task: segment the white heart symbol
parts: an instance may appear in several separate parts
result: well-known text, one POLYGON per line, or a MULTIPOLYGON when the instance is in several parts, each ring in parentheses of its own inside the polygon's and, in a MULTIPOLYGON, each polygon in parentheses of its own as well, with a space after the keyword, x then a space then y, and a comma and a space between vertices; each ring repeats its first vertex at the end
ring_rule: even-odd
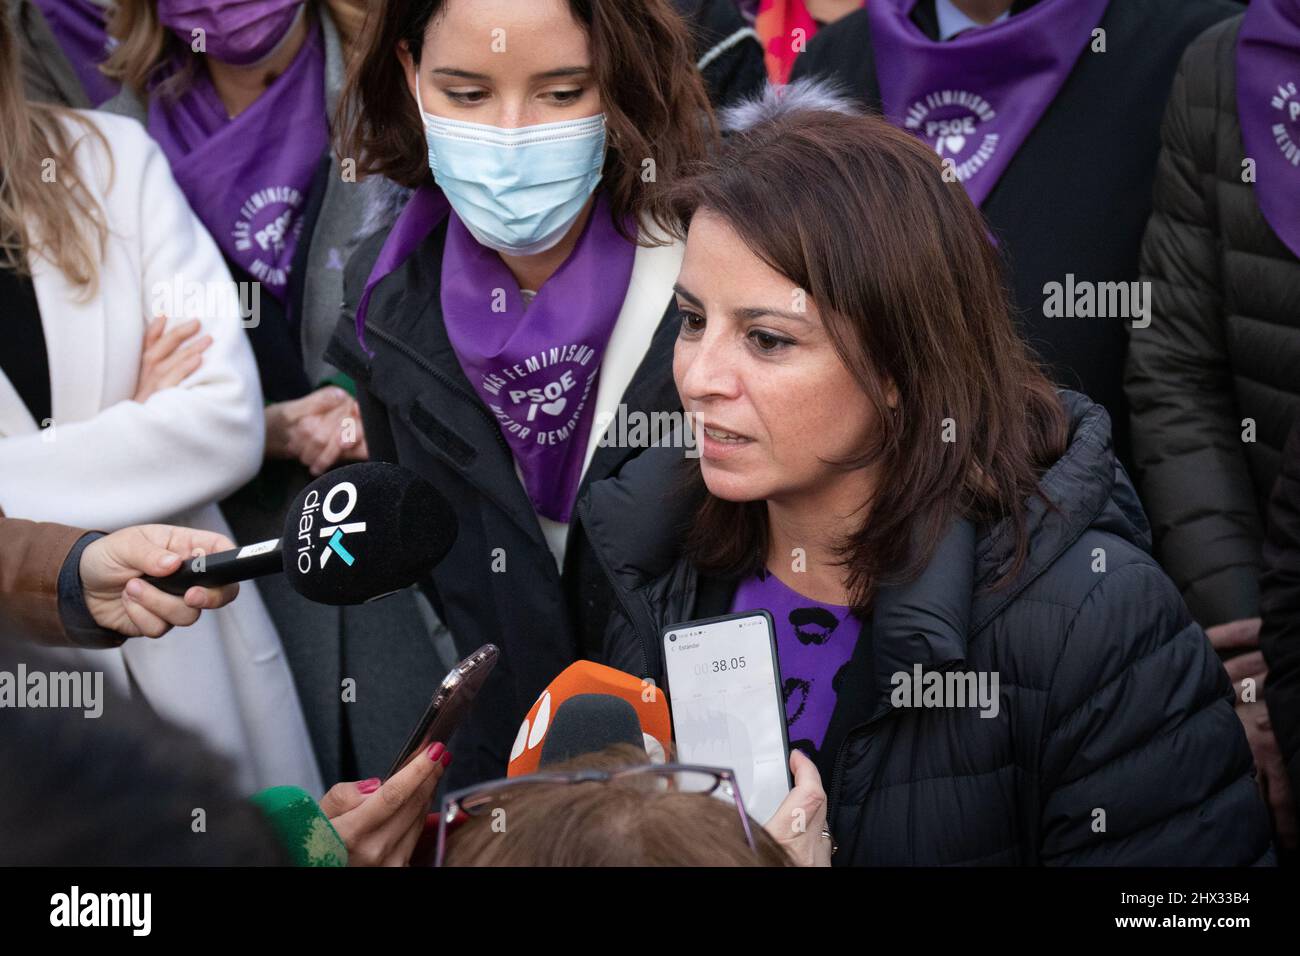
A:
POLYGON ((558 416, 566 406, 567 400, 563 395, 552 402, 539 405, 541 410, 553 416, 558 416))
POLYGON ((946 138, 946 145, 950 153, 955 154, 959 153, 966 143, 966 139, 964 135, 951 135, 946 138))

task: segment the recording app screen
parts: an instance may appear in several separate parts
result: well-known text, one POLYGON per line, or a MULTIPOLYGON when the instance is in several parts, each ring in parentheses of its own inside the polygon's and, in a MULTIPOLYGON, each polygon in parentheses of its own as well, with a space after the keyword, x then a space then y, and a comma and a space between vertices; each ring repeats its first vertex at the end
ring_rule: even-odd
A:
POLYGON ((782 722, 784 715, 776 677, 767 620, 762 615, 700 625, 691 625, 668 632, 663 639, 678 762, 731 768, 736 775, 740 793, 751 816, 763 823, 769 819, 789 791, 782 722))

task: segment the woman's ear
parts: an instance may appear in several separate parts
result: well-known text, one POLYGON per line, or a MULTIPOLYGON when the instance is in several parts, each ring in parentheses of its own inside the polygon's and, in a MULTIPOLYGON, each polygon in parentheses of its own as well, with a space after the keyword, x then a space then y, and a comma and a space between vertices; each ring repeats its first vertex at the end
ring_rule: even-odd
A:
POLYGON ((405 73, 409 91, 412 98, 418 102, 416 84, 418 80, 418 66, 415 61, 408 44, 404 39, 397 43, 396 53, 405 73))
POLYGON ((887 405, 891 409, 897 409, 901 398, 900 394, 892 378, 886 378, 885 396, 887 405))

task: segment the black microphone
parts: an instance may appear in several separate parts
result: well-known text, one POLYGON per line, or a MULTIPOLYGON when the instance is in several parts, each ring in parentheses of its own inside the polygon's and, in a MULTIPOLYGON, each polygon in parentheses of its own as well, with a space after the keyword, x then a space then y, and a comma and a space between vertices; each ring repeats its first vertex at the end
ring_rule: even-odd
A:
POLYGON ((282 537, 211 555, 199 555, 171 575, 143 579, 167 593, 182 595, 192 586, 215 587, 282 571, 296 591, 313 602, 331 605, 360 604, 410 586, 444 557, 456 539, 457 521, 450 504, 426 480, 395 464, 365 461, 334 470, 306 485, 289 507, 282 537))
POLYGON ((586 754, 595 753, 617 744, 628 744, 645 751, 645 741, 640 719, 634 707, 627 701, 611 694, 588 693, 575 695, 564 701, 557 709, 544 739, 538 767, 542 769, 586 754))

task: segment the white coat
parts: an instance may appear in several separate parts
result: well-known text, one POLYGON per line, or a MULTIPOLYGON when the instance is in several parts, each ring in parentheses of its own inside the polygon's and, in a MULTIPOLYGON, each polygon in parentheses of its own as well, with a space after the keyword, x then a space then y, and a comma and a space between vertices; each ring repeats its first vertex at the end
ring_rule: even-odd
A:
MULTIPOLYGON (((52 263, 34 252, 29 261, 49 358, 53 421, 36 423, 8 379, 0 373, 0 505, 8 515, 108 531, 139 523, 162 522, 230 533, 216 503, 257 474, 263 454, 264 427, 258 375, 234 294, 198 297, 166 303, 169 288, 218 290, 234 284, 217 247, 188 206, 161 151, 136 121, 94 112, 78 112, 105 133, 112 156, 74 120, 64 120, 77 142, 75 159, 79 174, 104 212, 109 231, 94 295, 86 300, 52 263), (168 306, 170 323, 198 317, 213 340, 200 367, 181 384, 134 402, 145 328, 159 302, 168 306)), ((231 606, 203 614, 195 626, 175 629, 159 640, 131 638, 120 649, 59 651, 79 666, 100 669, 125 693, 135 687, 160 715, 195 731, 236 763, 235 786, 245 793, 276 784, 296 784, 318 797, 323 789, 298 697, 278 636, 255 586, 247 583, 231 606)))

